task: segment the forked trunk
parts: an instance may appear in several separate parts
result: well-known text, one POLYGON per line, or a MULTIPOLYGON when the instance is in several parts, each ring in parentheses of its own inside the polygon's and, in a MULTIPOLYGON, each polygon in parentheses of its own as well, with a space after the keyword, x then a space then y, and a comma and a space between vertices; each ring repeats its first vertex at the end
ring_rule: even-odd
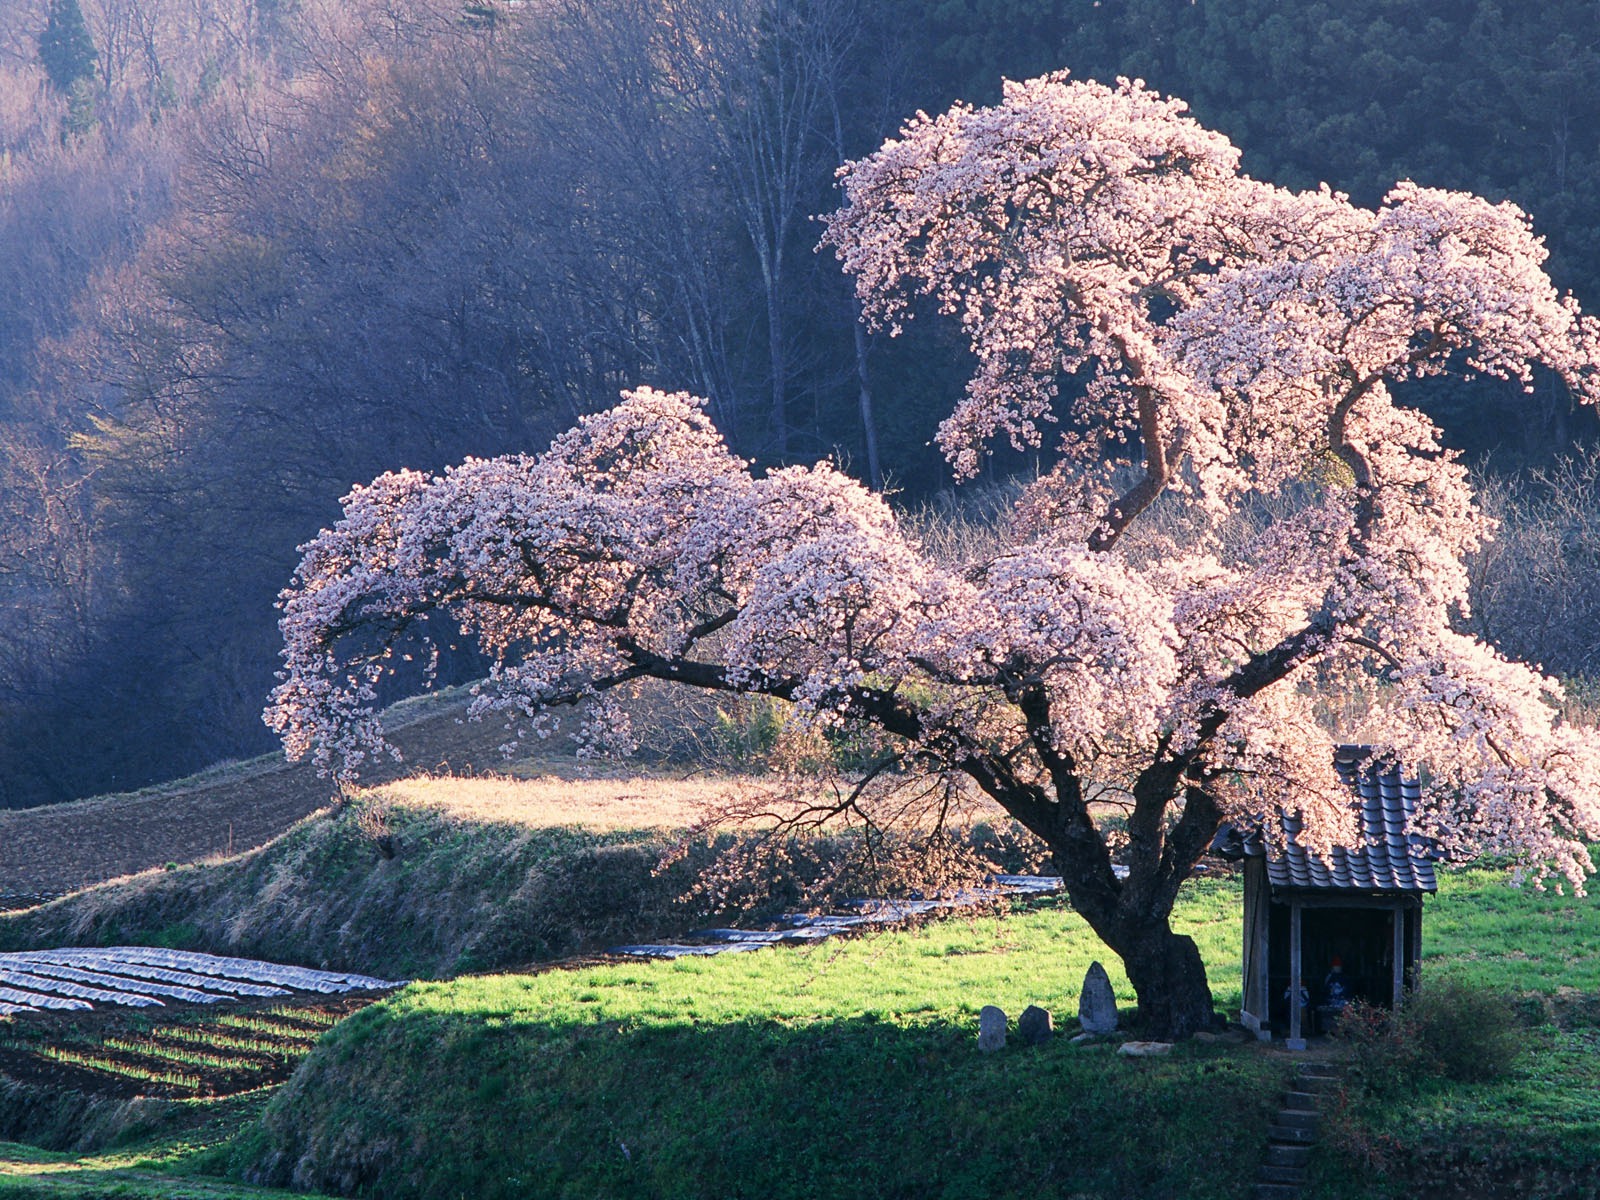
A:
POLYGON ((1163 927, 1125 948, 1113 946, 1120 954, 1138 1001, 1138 1027, 1144 1036, 1165 1041, 1178 1041, 1213 1027, 1214 1009, 1204 964, 1193 940, 1163 927))
POLYGON ((1216 1015, 1204 963, 1192 937, 1172 932, 1166 912, 1126 903, 1128 898, 1110 887, 1096 888, 1082 885, 1067 888, 1074 906, 1122 963, 1138 1002, 1137 1026, 1144 1038, 1176 1042, 1213 1027, 1216 1015))

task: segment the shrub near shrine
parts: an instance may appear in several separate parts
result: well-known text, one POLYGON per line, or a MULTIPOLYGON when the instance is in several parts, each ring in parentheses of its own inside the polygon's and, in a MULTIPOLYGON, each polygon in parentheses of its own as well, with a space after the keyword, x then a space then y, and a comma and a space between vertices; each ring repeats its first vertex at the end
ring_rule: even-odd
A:
POLYGON ((1168 925, 1175 897, 1223 819, 1272 819, 1283 798, 1313 848, 1352 834, 1328 731, 1317 723, 1313 680, 1368 692, 1367 740, 1409 772, 1427 766, 1421 825, 1455 855, 1487 850, 1582 886, 1600 787, 1595 735, 1558 719, 1559 687, 1452 627, 1467 598, 1463 558, 1491 532, 1427 418, 1398 404, 1390 388, 1418 376, 1479 372, 1525 381, 1540 363, 1593 403, 1597 329, 1542 273, 1543 249, 1517 208, 1402 182, 1374 212, 1327 190, 1296 194, 1240 176, 1236 149, 1136 82, 1110 87, 1053 76, 1008 86, 1001 105, 917 118, 876 153, 840 172, 847 204, 828 219, 826 239, 855 278, 868 318, 894 326, 921 293, 962 322, 977 368, 939 439, 959 475, 971 475, 993 437, 1034 446, 1058 423, 1058 466, 1026 490, 1001 551, 951 568, 924 555, 883 500, 827 465, 755 473, 728 452, 696 399, 642 389, 559 438, 544 455, 468 462, 438 477, 397 471, 351 493, 341 522, 312 541, 284 601, 285 673, 267 714, 288 747, 348 779, 382 742, 372 697, 392 653, 422 617, 448 613, 496 660, 478 707, 538 727, 556 707, 588 700, 583 736, 595 749, 629 745, 618 693, 644 678, 781 698, 814 723, 871 727, 897 769, 874 779, 967 778, 1050 845, 1074 905, 1123 961, 1150 1033, 1181 1038, 1212 1020, 1212 999, 1195 945, 1168 925), (1123 799, 1128 812, 1122 880, 1088 807, 1096 795, 1123 799), (1145 526, 1158 500, 1188 526, 1182 545, 1145 526))

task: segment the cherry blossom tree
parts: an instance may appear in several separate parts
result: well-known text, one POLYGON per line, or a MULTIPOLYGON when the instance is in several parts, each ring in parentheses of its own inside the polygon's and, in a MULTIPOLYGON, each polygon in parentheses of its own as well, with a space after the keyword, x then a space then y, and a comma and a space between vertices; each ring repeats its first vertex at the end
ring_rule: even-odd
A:
POLYGON ((962 323, 976 367, 939 440, 958 474, 971 475, 994 438, 1037 447, 1052 427, 1056 467, 1025 490, 1001 548, 977 562, 936 562, 882 499, 828 465, 757 472, 729 453, 695 398, 640 389, 562 436, 543 455, 468 462, 437 477, 397 471, 351 493, 341 522, 314 539, 282 600, 285 668, 267 715, 288 749, 347 779, 383 744, 374 691, 397 651, 428 617, 447 616, 478 639, 496 665, 477 705, 532 728, 581 700, 591 747, 625 749, 631 740, 617 696, 641 679, 784 699, 806 721, 876 730, 904 772, 967 779, 1050 847, 1074 906, 1124 963, 1149 1031, 1180 1038, 1213 1021, 1213 1001, 1195 944, 1169 925, 1174 900, 1225 819, 1256 820, 1277 838, 1287 810, 1316 849, 1355 835, 1347 800, 1332 769, 1337 740, 1316 707, 1328 686, 1361 691, 1373 752, 1426 779, 1420 827, 1454 856, 1490 852, 1579 888, 1593 868, 1583 843, 1600 835, 1600 756, 1594 732, 1563 722, 1559 685, 1462 632, 1468 599, 1464 557, 1493 532, 1430 421, 1396 397, 1420 376, 1481 373, 1527 381, 1537 366, 1554 371, 1585 403, 1596 400, 1597 326, 1542 273, 1543 248, 1516 207, 1402 183, 1372 212, 1329 190, 1295 194, 1241 176, 1236 148, 1136 81, 1107 86, 1054 76, 1008 85, 1000 105, 917 117, 876 153, 841 170, 845 204, 827 219, 826 241, 854 277, 866 317, 892 329, 930 306, 962 323), (1114 800, 1126 815, 1126 842, 1111 849, 1098 806, 1114 800))

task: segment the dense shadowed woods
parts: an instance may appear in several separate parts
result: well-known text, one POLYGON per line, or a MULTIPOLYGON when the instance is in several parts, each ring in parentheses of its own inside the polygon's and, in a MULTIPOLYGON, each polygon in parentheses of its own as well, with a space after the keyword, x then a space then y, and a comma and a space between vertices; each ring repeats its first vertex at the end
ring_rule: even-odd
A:
MULTIPOLYGON (((912 111, 995 99, 1001 81, 1065 67, 1082 77, 1141 76, 1242 146, 1247 171, 1293 187, 1327 182, 1370 205, 1399 177, 1517 201, 1549 240, 1552 276, 1594 305, 1600 286, 1600 8, 1573 0, 1527 4, 1270 0, 559 0, 499 5, 423 0, 13 0, 0 9, 0 806, 39 803, 143 783, 272 745, 258 715, 278 661, 273 598, 348 486, 394 466, 437 469, 467 456, 540 449, 552 434, 638 383, 701 393, 736 451, 764 465, 833 455, 852 473, 921 501, 950 483, 929 439, 965 376, 954 331, 915 321, 900 340, 865 331, 833 256, 813 252, 838 162, 870 151, 912 111)), ((1531 398, 1501 384, 1437 389, 1428 402, 1458 446, 1502 472, 1534 466, 1543 478, 1492 485, 1488 503, 1508 517, 1507 535, 1481 559, 1474 629, 1565 676, 1594 673, 1600 492, 1593 466, 1555 458, 1583 428, 1558 385, 1542 379, 1531 398)), ((992 465, 996 475, 1034 465, 1020 457, 992 465)))

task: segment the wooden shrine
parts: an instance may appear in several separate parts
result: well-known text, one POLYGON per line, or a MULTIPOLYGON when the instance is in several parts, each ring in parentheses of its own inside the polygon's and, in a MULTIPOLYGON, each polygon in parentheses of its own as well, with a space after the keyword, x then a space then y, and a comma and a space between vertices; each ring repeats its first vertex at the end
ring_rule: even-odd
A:
POLYGON ((1358 847, 1336 847, 1326 862, 1297 843, 1298 821, 1286 818, 1287 844, 1280 849, 1269 847, 1259 833, 1226 826, 1219 834, 1214 848, 1225 857, 1243 860, 1244 888, 1242 1023, 1267 1039, 1275 1029, 1287 1035, 1290 1047, 1301 1048, 1308 1033, 1327 1033, 1344 1001, 1356 998, 1375 1005, 1397 1006, 1413 981, 1420 957, 1423 896, 1437 891, 1433 857, 1426 842, 1406 830, 1419 796, 1417 781, 1403 778, 1392 765, 1370 763, 1367 747, 1343 746, 1336 751, 1336 769, 1357 802, 1362 839, 1358 847))

